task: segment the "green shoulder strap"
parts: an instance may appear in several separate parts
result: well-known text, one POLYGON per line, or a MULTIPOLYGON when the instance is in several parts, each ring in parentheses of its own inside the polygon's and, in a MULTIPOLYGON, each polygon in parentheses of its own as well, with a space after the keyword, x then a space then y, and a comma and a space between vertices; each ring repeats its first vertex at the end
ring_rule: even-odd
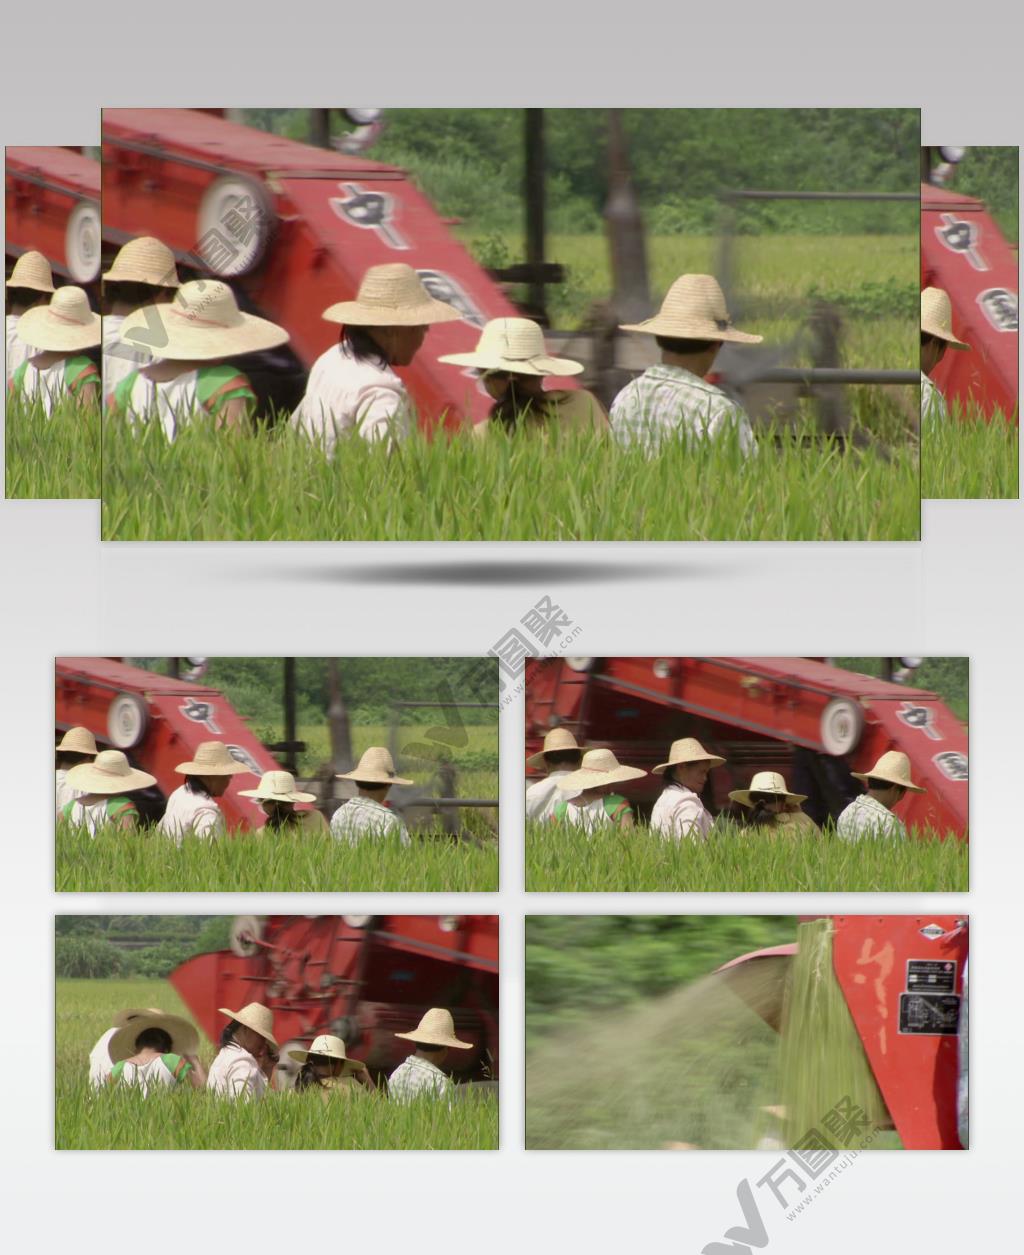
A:
POLYGON ((610 794, 603 797, 603 804, 605 812, 610 818, 614 820, 619 818, 625 813, 630 811, 630 805, 626 798, 620 795, 610 794))
POLYGON ((174 1077, 176 1081, 183 1079, 188 1073, 192 1066, 186 1059, 179 1055, 171 1053, 166 1053, 161 1056, 163 1062, 174 1077))
POLYGON ((16 367, 11 377, 11 386, 13 390, 19 391, 23 390, 25 376, 29 363, 27 359, 16 367))
POLYGON ((71 814, 74 804, 74 799, 64 804, 61 813, 63 818, 70 819, 71 814))
POLYGON ((126 797, 120 796, 116 796, 108 799, 105 805, 107 820, 112 820, 129 813, 136 813, 137 809, 133 801, 126 797))
POLYGON ((239 397, 255 400, 255 394, 246 375, 229 363, 221 363, 213 366, 199 367, 197 374, 197 392, 198 398, 203 407, 214 413, 227 401, 239 397))
POLYGON ((115 1085, 119 1083, 124 1071, 125 1061, 120 1061, 113 1066, 108 1076, 108 1084, 115 1085))
POLYGON ((131 395, 140 371, 136 370, 126 375, 115 387, 113 395, 114 408, 122 414, 126 414, 128 409, 131 395))
POLYGON ((64 365, 65 381, 69 391, 73 394, 82 386, 99 380, 99 373, 95 365, 89 357, 82 355, 67 358, 64 365))
POLYGON ((563 799, 556 802, 553 811, 553 819, 559 821, 566 818, 568 811, 568 800, 563 799))

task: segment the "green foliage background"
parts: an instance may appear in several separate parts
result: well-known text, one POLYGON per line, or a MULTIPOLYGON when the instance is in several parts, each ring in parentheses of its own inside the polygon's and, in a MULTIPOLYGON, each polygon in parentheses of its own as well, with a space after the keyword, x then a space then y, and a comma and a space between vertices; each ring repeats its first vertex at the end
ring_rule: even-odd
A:
MULTIPOLYGON (((931 657, 925 659, 920 668, 916 670, 908 683, 913 687, 936 692, 956 717, 966 723, 969 719, 969 673, 970 661, 968 657, 931 657)), ((882 659, 877 657, 867 658, 844 657, 835 659, 837 666, 873 676, 881 676, 882 659)))
POLYGON ((985 202, 1000 228, 1010 242, 1017 242, 1019 233, 1019 147, 987 147, 981 146, 968 148, 962 163, 958 166, 953 184, 953 190, 968 195, 977 197, 985 202))
POLYGON ((165 978, 174 968, 194 955, 227 948, 231 921, 231 916, 179 915, 93 916, 58 915, 55 921, 55 965, 57 977, 86 979, 165 978), (130 949, 118 944, 129 940, 147 943, 130 949))

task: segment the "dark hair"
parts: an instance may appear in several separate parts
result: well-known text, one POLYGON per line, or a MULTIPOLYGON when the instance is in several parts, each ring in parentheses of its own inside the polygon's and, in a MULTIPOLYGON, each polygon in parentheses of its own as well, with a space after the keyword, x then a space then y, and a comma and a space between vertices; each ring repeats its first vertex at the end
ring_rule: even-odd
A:
POLYGON ((7 287, 6 291, 8 303, 30 306, 50 301, 51 294, 30 288, 14 287, 7 287))
POLYGON ((209 797, 210 796, 201 778, 193 775, 186 775, 185 780, 185 787, 187 791, 203 796, 209 797))
POLYGON ((383 350, 370 334, 366 327, 345 325, 341 335, 341 341, 348 349, 354 359, 360 362, 368 361, 382 367, 390 365, 388 359, 383 350))
POLYGON ((314 1066, 314 1060, 325 1060, 333 1065, 334 1060, 329 1056, 310 1054, 296 1078, 295 1088, 300 1091, 313 1086, 322 1084, 315 1071, 314 1066))
POLYGON ((937 338, 929 333, 921 331, 920 336, 920 343, 921 347, 925 347, 933 342, 937 338))
POLYGON ((551 766, 570 765, 578 765, 582 759, 582 750, 570 750, 549 751, 544 753, 544 759, 546 763, 551 766))
POLYGON ((391 787, 390 782, 369 782, 356 780, 355 783, 358 788, 370 791, 382 791, 391 787))
POLYGON ((105 299, 122 301, 132 304, 134 308, 151 305, 162 295, 176 292, 174 284, 156 285, 135 281, 104 280, 103 293, 105 299))
POLYGON ((778 820, 777 813, 770 809, 763 794, 754 802, 754 795, 750 795, 754 804, 749 813, 749 826, 756 827, 770 827, 775 825, 778 820))
POLYGON ((657 335, 654 340, 661 349, 681 355, 694 355, 704 353, 714 345, 720 344, 722 342, 713 340, 680 338, 657 335))
POLYGON ((232 1019, 221 1032, 219 1043, 220 1047, 222 1048, 230 1044, 234 1041, 234 1035, 237 1030, 241 1026, 238 1021, 232 1019))
POLYGON ((288 826, 297 825, 300 821, 300 815, 294 808, 294 803, 276 802, 273 810, 264 812, 266 818, 265 829, 278 830, 288 826), (290 811, 282 808, 290 806, 290 811))
POLYGON ((786 801, 783 795, 775 793, 751 792, 748 799, 753 803, 770 803, 781 800, 786 801))
POLYGON ((151 1027, 140 1033, 135 1040, 135 1049, 152 1048, 163 1054, 171 1051, 173 1043, 171 1035, 165 1030, 158 1027, 151 1027))
POLYGON ((448 1049, 445 1046, 427 1043, 415 1042, 416 1047, 418 1051, 430 1054, 438 1054, 448 1049))
POLYGON ((58 751, 56 755, 56 767, 62 769, 72 767, 84 763, 93 761, 95 756, 89 753, 83 753, 67 751, 58 751))
POLYGON ((894 788, 902 789, 905 793, 905 786, 897 784, 895 782, 872 777, 867 777, 866 784, 868 788, 880 791, 885 791, 894 788))
POLYGON ((520 420, 532 412, 538 404, 542 407, 544 403, 543 397, 537 398, 530 394, 524 395, 517 388, 515 374, 509 373, 509 387, 499 401, 495 401, 489 413, 489 420, 500 425, 507 431, 515 430, 520 420))

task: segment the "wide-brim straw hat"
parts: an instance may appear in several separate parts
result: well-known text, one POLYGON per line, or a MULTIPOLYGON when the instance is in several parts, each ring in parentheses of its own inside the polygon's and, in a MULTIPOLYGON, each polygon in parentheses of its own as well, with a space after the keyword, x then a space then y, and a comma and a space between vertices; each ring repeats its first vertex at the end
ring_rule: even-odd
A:
POLYGON ((439 357, 438 362, 475 368, 482 371, 500 371, 532 376, 573 376, 584 372, 583 364, 569 359, 556 357, 547 353, 541 327, 531 320, 515 317, 494 319, 485 324, 476 347, 472 352, 449 354, 439 357))
POLYGON ((43 254, 35 250, 29 250, 18 258, 12 270, 10 278, 6 280, 5 287, 28 289, 51 294, 55 292, 50 263, 43 254))
POLYGON ((191 1022, 181 1017, 160 1012, 147 1011, 129 1021, 112 1036, 108 1044, 108 1053, 113 1064, 128 1058, 136 1053, 135 1043, 139 1035, 148 1029, 157 1028, 167 1032, 171 1038, 170 1053, 182 1055, 195 1055, 199 1042, 198 1032, 191 1022))
POLYGON ((119 750, 105 750, 98 753, 92 762, 79 764, 69 769, 66 782, 72 787, 93 794, 118 794, 146 788, 156 783, 156 777, 146 772, 132 768, 125 754, 119 750))
POLYGON ((105 282, 125 282, 140 283, 155 287, 177 288, 180 283, 174 255, 170 248, 154 237, 143 236, 129 241, 119 250, 109 270, 102 277, 105 282))
POLYGON ((273 1035, 273 1014, 269 1008, 257 1002, 251 1002, 236 1012, 224 1007, 218 1008, 219 1013, 224 1015, 250 1029, 266 1039, 277 1049, 278 1043, 273 1035))
POLYGON ((124 1009, 114 1016, 111 1023, 113 1028, 122 1028, 142 1016, 160 1016, 165 1013, 160 1009, 151 1007, 143 1008, 133 1007, 124 1009))
POLYGON ((910 761, 907 755, 900 751, 891 750, 883 753, 872 768, 866 772, 850 772, 853 777, 864 782, 870 779, 878 779, 894 785, 898 785, 912 792, 923 793, 927 791, 912 781, 910 771, 910 761))
POLYGON ((60 742, 56 747, 56 752, 78 753, 95 755, 99 752, 93 733, 87 728, 80 726, 76 726, 68 729, 64 734, 60 742))
POLYGON ((557 727, 548 732, 545 737, 542 750, 527 757, 526 761, 527 765, 539 767, 546 765, 545 755, 549 753, 575 751, 583 753, 584 747, 579 745, 573 733, 565 728, 557 727))
POLYGON ((611 750, 606 748, 588 750, 583 756, 580 768, 557 780, 558 789, 568 792, 599 787, 641 778, 648 774, 646 770, 620 764, 611 750))
POLYGON ((701 762, 707 762, 712 767, 721 766, 727 761, 722 757, 709 753, 696 738, 682 738, 672 743, 667 761, 657 765, 651 769, 652 773, 660 775, 673 766, 701 762))
POLYGON ((453 1018, 448 1009, 432 1008, 423 1015, 416 1029, 405 1033, 395 1033, 394 1037, 420 1044, 450 1047, 461 1049, 471 1049, 474 1044, 462 1041, 456 1037, 453 1018))
POLYGON ((209 741, 199 744, 193 760, 177 765, 174 770, 180 774, 200 776, 227 776, 239 774, 255 774, 247 767, 233 758, 224 743, 217 741, 209 741))
POLYGON ((336 778, 375 784, 404 785, 413 785, 414 781, 396 775, 393 759, 389 751, 383 747, 370 747, 362 755, 357 765, 352 771, 345 773, 338 773, 336 778))
POLYGON ((222 282, 213 280, 196 280, 181 285, 170 303, 148 305, 135 310, 126 316, 118 332, 121 341, 169 360, 210 360, 232 357, 280 346, 289 340, 289 332, 271 321, 241 312, 231 288, 222 282))
POLYGON ((364 275, 355 300, 336 303, 328 307, 321 316, 326 321, 355 326, 419 326, 460 320, 462 316, 453 306, 431 297, 415 269, 404 263, 388 263, 369 267, 364 275))
POLYGON ((733 327, 721 287, 713 276, 702 274, 688 274, 680 277, 671 285, 657 314, 637 324, 620 325, 621 330, 636 331, 673 338, 746 343, 761 343, 763 336, 739 331, 733 327))
POLYGON ((21 315, 17 325, 18 339, 38 350, 55 351, 78 351, 98 346, 102 338, 100 316, 92 311, 86 294, 82 288, 71 285, 56 290, 48 304, 34 307, 21 315))
POLYGON ((921 293, 921 332, 942 340, 956 350, 970 350, 971 346, 957 339, 952 330, 952 310, 950 298, 945 290, 934 287, 927 287, 921 293))
POLYGON ((341 1038, 331 1035, 320 1035, 313 1040, 308 1050, 300 1049, 292 1049, 286 1052, 290 1058, 300 1063, 305 1063, 311 1055, 320 1056, 347 1061, 356 1064, 360 1064, 364 1061, 354 1059, 347 1055, 345 1043, 341 1038))
POLYGON ((286 771, 270 771, 262 775, 258 788, 249 790, 239 790, 240 796, 266 800, 295 803, 316 801, 316 794, 296 790, 294 776, 286 771))
POLYGON ((766 794, 783 798, 790 802, 799 804, 807 800, 807 796, 790 792, 783 776, 777 772, 763 771, 754 774, 748 789, 734 790, 728 794, 729 798, 746 807, 752 807, 751 794, 766 794))

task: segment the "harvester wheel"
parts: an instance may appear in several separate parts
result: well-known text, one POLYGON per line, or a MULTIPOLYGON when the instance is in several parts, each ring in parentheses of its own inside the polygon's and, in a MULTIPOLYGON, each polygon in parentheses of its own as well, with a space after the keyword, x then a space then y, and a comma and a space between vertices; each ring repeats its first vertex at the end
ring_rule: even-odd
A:
POLYGON ((68 218, 65 234, 65 258, 68 271, 74 281, 79 284, 89 284, 98 277, 101 266, 101 227, 99 206, 91 201, 80 201, 71 212, 68 218))
POLYGON ((251 957, 257 953, 259 949, 258 942, 262 940, 264 932, 265 917, 248 915, 237 917, 232 921, 229 945, 232 953, 240 957, 251 957))
POLYGON ((820 734, 822 746, 826 753, 838 757, 852 752, 859 743, 862 734, 864 722, 864 712, 859 703, 847 698, 834 698, 827 704, 822 713, 820 723, 820 734))
POLYGON ((148 709, 145 700, 137 694, 128 692, 120 692, 113 698, 108 709, 107 724, 108 740, 116 749, 127 750, 133 748, 139 744, 145 736, 148 725, 148 709))
POLYGON ((275 217, 272 203, 262 182, 235 174, 219 176, 203 193, 198 214, 198 238, 202 243, 211 238, 210 247, 199 249, 204 261, 217 278, 243 275, 252 270, 262 258, 274 226, 275 217), (216 247, 212 240, 222 240, 226 232, 237 246, 227 251, 216 247))

